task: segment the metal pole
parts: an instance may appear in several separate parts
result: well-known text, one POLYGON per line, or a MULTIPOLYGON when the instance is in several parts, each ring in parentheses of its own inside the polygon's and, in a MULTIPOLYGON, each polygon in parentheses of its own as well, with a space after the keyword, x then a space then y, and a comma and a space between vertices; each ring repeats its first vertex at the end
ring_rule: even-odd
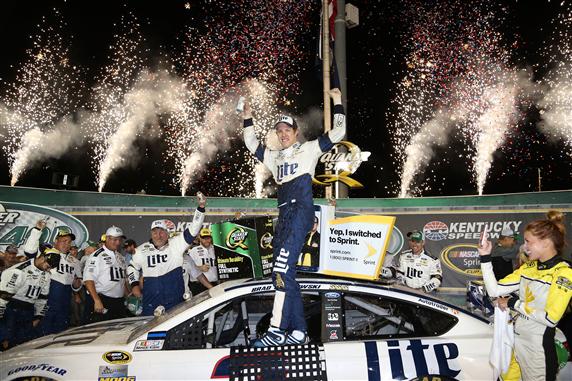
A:
MULTIPOLYGON (((329 91, 330 89, 330 58, 329 13, 328 0, 322 0, 322 58, 323 80, 324 119, 324 133, 327 133, 331 128, 331 112, 329 91)), ((328 185, 325 189, 325 196, 327 199, 332 198, 332 187, 328 185)))
MULTIPOLYGON (((337 0, 337 14, 335 20, 335 53, 336 65, 339 78, 340 89, 342 93, 342 101, 346 115, 348 114, 347 103, 347 83, 346 60, 346 16, 345 12, 346 0, 337 0)), ((348 187, 344 184, 336 181, 335 186, 335 198, 348 198, 348 187)), ((340 150, 346 152, 344 148, 340 150)))

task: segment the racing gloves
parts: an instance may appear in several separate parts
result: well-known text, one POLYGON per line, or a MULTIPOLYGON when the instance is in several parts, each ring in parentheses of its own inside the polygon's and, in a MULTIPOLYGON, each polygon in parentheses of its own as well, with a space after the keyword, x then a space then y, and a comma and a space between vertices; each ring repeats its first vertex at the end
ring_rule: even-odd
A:
POLYGON ((428 293, 431 292, 439 287, 441 282, 439 279, 434 277, 435 278, 431 278, 426 284, 422 286, 424 292, 428 293))

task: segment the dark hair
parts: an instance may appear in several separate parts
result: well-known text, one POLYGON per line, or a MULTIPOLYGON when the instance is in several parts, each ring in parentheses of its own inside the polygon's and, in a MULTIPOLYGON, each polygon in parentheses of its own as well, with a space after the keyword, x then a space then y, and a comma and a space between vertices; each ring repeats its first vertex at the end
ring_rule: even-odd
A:
POLYGON ((525 232, 529 232, 536 237, 543 239, 550 239, 553 243, 556 250, 560 256, 563 252, 566 242, 566 229, 564 223, 564 215, 561 211, 551 210, 546 214, 547 219, 534 221, 528 224, 525 229, 525 232))

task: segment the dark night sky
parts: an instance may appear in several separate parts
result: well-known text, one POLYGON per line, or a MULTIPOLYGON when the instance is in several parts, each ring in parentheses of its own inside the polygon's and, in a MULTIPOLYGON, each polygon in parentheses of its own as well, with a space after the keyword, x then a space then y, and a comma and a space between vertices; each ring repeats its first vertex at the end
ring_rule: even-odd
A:
MULTIPOLYGON (((347 31, 348 51, 348 138, 363 150, 372 152, 369 162, 363 164, 354 176, 365 185, 364 189, 351 191, 350 197, 395 197, 399 178, 397 174, 399 163, 394 162, 390 135, 391 121, 386 118, 395 86, 405 65, 403 55, 405 49, 397 35, 406 31, 407 25, 401 25, 390 12, 400 6, 398 1, 356 0, 351 2, 360 9, 360 26, 347 31), (378 3, 394 3, 385 6, 378 3)), ((42 16, 50 17, 54 8, 59 9, 73 36, 70 59, 86 69, 86 79, 93 78, 104 64, 116 23, 128 10, 139 18, 151 54, 175 46, 184 28, 208 11, 208 1, 182 1, 106 0, 100 1, 48 0, 35 2, 8 1, 3 3, 0 25, 3 49, 0 65, 0 77, 4 83, 12 81, 17 66, 25 57, 25 50, 31 47, 30 35, 36 33, 42 16), (191 10, 185 10, 185 3, 191 4, 191 10)), ((551 142, 534 127, 539 117, 537 110, 529 111, 508 148, 496 152, 485 194, 535 191, 537 184, 537 168, 541 168, 543 190, 570 189, 572 182, 570 178, 572 159, 562 153, 564 146, 561 142, 551 142)), ((515 65, 529 68, 542 63, 540 51, 550 32, 550 22, 562 8, 559 1, 510 1, 504 0, 498 7, 508 9, 506 22, 499 27, 506 36, 518 35, 519 45, 514 47, 513 56, 515 65)), ((145 188, 147 193, 176 195, 180 192, 166 182, 161 155, 165 147, 156 142, 152 144, 138 140, 137 147, 142 156, 135 168, 120 169, 109 181, 106 191, 132 193, 145 188)), ((59 159, 49 161, 30 169, 22 178, 19 185, 51 188, 51 176, 54 171, 80 175, 79 190, 95 190, 94 177, 88 165, 90 152, 86 145, 59 159)), ((449 149, 437 149, 437 156, 450 157, 448 165, 429 165, 436 178, 444 178, 443 183, 424 192, 425 196, 475 194, 476 190, 466 163, 458 163, 454 157, 462 142, 453 140, 449 149)), ((298 109, 321 105, 321 87, 313 56, 309 58, 300 76, 302 90, 298 98, 298 109)), ((6 157, 0 158, 0 184, 9 184, 10 179, 6 157)), ((197 187, 209 187, 207 180, 198 182, 197 187)), ((308 49, 315 49, 315 37, 308 37, 314 46, 308 49)), ((535 75, 542 76, 542 69, 535 69, 535 75)), ((425 1, 427 7, 432 1, 425 1)))

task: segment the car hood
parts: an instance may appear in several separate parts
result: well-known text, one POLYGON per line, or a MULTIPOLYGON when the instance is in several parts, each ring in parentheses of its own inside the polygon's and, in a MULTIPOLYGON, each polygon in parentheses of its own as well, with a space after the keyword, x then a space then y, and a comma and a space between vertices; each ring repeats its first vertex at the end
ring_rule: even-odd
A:
POLYGON ((11 349, 8 353, 24 352, 32 349, 55 348, 69 348, 73 350, 74 347, 88 344, 93 345, 101 345, 105 346, 114 345, 125 345, 132 331, 151 320, 154 317, 137 317, 131 318, 101 322, 73 328, 57 334, 45 336, 28 342, 11 349))

